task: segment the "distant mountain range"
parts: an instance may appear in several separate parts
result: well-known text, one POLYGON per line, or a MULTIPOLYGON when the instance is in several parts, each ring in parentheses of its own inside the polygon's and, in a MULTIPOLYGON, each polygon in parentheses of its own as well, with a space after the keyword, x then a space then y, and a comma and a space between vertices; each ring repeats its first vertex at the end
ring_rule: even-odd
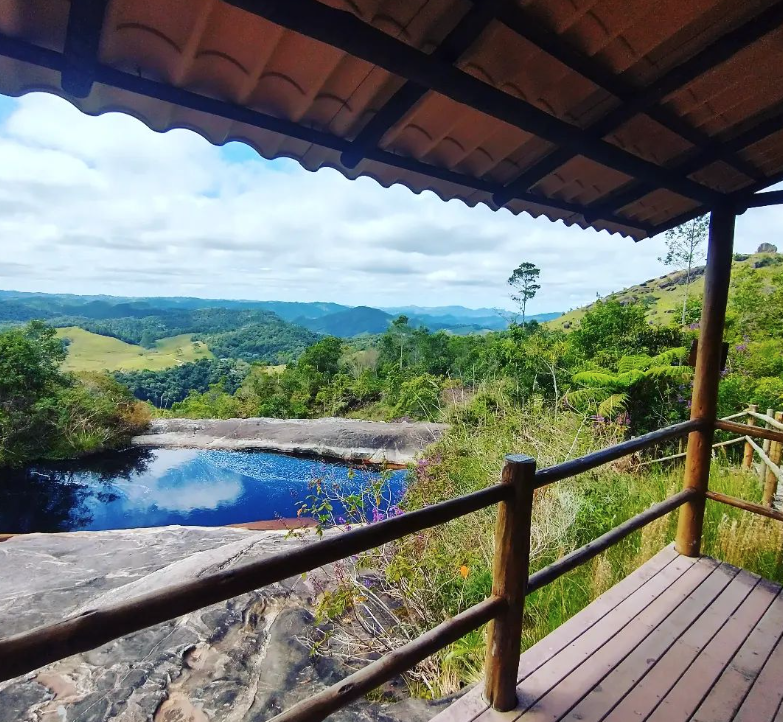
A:
MULTIPOLYGON (((208 299, 189 297, 120 297, 101 295, 49 294, 0 290, 0 323, 18 322, 41 318, 57 323, 73 323, 75 318, 105 321, 116 319, 143 319, 159 316, 161 312, 176 313, 194 312, 209 309, 225 309, 231 311, 260 311, 271 312, 281 319, 319 334, 348 338, 364 334, 381 334, 397 316, 406 314, 410 324, 459 334, 478 333, 507 328, 511 315, 497 309, 484 308, 474 309, 456 305, 437 307, 404 306, 379 308, 364 306, 353 307, 329 302, 298 302, 208 299)), ((529 320, 546 321, 559 317, 559 312, 528 316, 529 320)))

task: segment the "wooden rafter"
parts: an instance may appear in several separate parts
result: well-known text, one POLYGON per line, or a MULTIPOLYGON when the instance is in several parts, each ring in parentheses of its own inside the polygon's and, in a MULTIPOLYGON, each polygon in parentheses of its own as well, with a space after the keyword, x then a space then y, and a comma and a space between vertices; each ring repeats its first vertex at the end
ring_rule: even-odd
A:
MULTIPOLYGON (((102 84, 251 126, 285 135, 341 152, 348 149, 349 141, 326 132, 240 106, 98 64, 94 68, 94 81, 102 84)), ((392 167, 452 183, 491 195, 500 188, 498 184, 414 159, 374 148, 367 152, 366 158, 392 167)), ((0 55, 60 72, 66 67, 64 54, 0 34, 0 55)), ((519 195, 521 200, 567 213, 581 216, 586 210, 586 206, 530 193, 519 195)), ((626 221, 622 217, 609 215, 605 220, 649 236, 654 231, 651 225, 626 221)))
MULTIPOLYGON (((722 141, 714 138, 711 146, 678 162, 669 167, 684 175, 688 175, 706 167, 721 159, 723 153, 729 151, 734 153, 742 151, 763 139, 783 129, 783 110, 752 126, 733 138, 722 141)), ((605 199, 590 205, 587 218, 600 218, 605 213, 612 213, 642 198, 656 188, 649 183, 633 183, 605 199)), ((767 185, 770 179, 762 177, 753 186, 754 190, 746 189, 742 191, 743 194, 754 193, 758 184, 767 185)))
MULTIPOLYGON (((425 87, 409 81, 402 86, 362 129, 350 146, 341 156, 341 163, 348 168, 355 168, 370 149, 376 147, 385 133, 405 116, 428 91, 425 87)), ((496 16, 498 10, 509 0, 477 0, 434 52, 432 56, 452 65, 471 47, 496 16)))
POLYGON ((71 0, 64 49, 66 63, 62 71, 62 87, 65 92, 75 97, 83 98, 90 94, 94 80, 94 70, 97 63, 101 33, 108 0, 71 0))
POLYGON ((722 194, 641 158, 553 116, 525 101, 510 95, 435 57, 429 55, 365 23, 350 13, 332 8, 316 0, 298 0, 287 2, 272 0, 229 0, 232 4, 278 25, 336 48, 408 80, 412 81, 481 112, 627 175, 651 182, 710 206, 720 202, 722 194))
MULTIPOLYGON (((709 70, 726 61, 751 44, 783 24, 783 2, 779 2, 744 25, 730 32, 687 61, 669 71, 660 78, 632 96, 626 93, 622 104, 592 125, 587 131, 595 138, 601 138, 617 129, 636 115, 650 112, 663 98, 684 87, 709 70)), ((524 172, 493 199, 499 206, 507 202, 517 193, 526 190, 579 154, 566 147, 560 147, 524 172)), ((588 66, 571 58, 569 66, 601 85, 609 80, 604 74, 590 76, 588 66)), ((619 97, 621 90, 613 77, 611 87, 603 86, 619 97)), ((554 43, 549 43, 548 47, 555 52, 554 43)), ((663 185, 656 182, 657 187, 663 185)))

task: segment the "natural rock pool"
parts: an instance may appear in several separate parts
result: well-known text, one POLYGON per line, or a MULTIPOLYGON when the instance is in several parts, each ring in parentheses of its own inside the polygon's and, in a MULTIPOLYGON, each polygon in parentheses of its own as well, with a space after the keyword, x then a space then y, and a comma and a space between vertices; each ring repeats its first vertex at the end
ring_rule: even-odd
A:
MULTIPOLYGON (((295 518, 300 507, 313 492, 313 484, 319 480, 332 496, 339 486, 340 495, 355 493, 381 479, 381 471, 312 459, 261 452, 138 448, 70 463, 36 465, 20 471, 0 471, 0 533, 16 533, 119 529, 173 525, 216 526, 258 521, 295 518)), ((366 500, 365 511, 371 518, 376 507, 382 514, 399 501, 403 491, 405 471, 386 472, 381 501, 366 500)), ((334 518, 339 518, 345 512, 339 501, 332 501, 334 518)))

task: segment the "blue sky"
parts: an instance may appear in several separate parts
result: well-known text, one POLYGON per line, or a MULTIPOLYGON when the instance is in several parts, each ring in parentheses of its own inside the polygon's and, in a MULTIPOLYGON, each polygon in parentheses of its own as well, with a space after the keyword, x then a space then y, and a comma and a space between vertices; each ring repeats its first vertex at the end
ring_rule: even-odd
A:
MULTIPOLYGON (((443 202, 427 191, 419 196, 400 186, 385 190, 369 178, 350 182, 329 168, 312 174, 290 160, 266 161, 238 142, 218 149, 188 130, 157 134, 135 119, 117 113, 95 118, 83 115, 62 99, 35 93, 20 99, 0 98, 0 288, 32 291, 331 301, 355 305, 423 305, 510 306, 506 278, 521 261, 532 261, 541 268, 541 291, 529 306, 529 313, 566 310, 667 271, 657 259, 665 250, 662 237, 637 243, 620 237, 480 207, 470 209, 459 201, 443 202)), ((765 241, 776 243, 781 212, 772 208, 751 211, 739 218, 736 251, 749 252, 765 241)))

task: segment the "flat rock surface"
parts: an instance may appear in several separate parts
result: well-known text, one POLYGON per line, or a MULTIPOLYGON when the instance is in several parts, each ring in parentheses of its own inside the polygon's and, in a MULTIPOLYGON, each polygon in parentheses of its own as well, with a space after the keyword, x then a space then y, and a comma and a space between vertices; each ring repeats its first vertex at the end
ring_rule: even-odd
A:
MULTIPOLYGON (((268 720, 283 709, 344 677, 349 671, 333 660, 312 658, 306 640, 313 621, 311 611, 318 586, 329 585, 329 568, 285 581, 115 640, 90 652, 73 656, 0 685, 0 722, 94 722, 107 720, 167 722, 235 722, 268 720)), ((169 527, 150 529, 23 535, 0 543, 0 636, 6 637, 98 606, 128 599, 182 581, 237 566, 313 541, 314 535, 288 539, 283 532, 217 528, 169 527)), ((417 699, 384 704, 357 702, 329 718, 343 722, 377 720, 423 722, 436 714, 438 706, 417 699)))
POLYGON ((232 450, 255 450, 319 456, 352 461, 387 462, 394 464, 408 464, 429 444, 437 440, 448 427, 444 424, 425 422, 381 422, 334 418, 288 420, 267 418, 221 420, 161 419, 153 421, 147 433, 132 440, 135 445, 163 448, 194 448, 232 450))

